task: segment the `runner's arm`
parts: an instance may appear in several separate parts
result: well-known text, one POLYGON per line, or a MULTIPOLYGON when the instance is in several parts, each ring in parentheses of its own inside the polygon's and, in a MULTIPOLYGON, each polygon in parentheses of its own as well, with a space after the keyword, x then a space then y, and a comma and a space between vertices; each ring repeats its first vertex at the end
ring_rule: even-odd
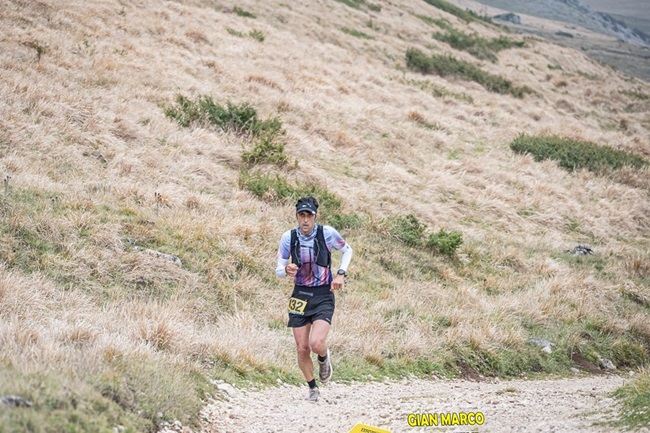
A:
POLYGON ((288 265, 289 261, 288 259, 284 259, 278 258, 277 261, 276 271, 276 275, 279 277, 285 277, 287 276, 286 271, 286 266, 288 265))
POLYGON ((347 272, 347 268, 349 267, 353 254, 353 251, 350 245, 346 243, 344 247, 340 250, 342 252, 341 263, 339 269, 341 269, 347 272))
POLYGON ((339 269, 341 269, 347 272, 347 268, 349 267, 353 254, 352 248, 343 238, 337 230, 330 226, 324 226, 326 237, 329 235, 332 247, 338 250, 342 253, 341 262, 339 269))
POLYGON ((282 278, 287 276, 286 271, 286 267, 289 263, 290 249, 290 231, 287 231, 282 235, 279 246, 276 258, 277 262, 275 271, 277 276, 282 278))

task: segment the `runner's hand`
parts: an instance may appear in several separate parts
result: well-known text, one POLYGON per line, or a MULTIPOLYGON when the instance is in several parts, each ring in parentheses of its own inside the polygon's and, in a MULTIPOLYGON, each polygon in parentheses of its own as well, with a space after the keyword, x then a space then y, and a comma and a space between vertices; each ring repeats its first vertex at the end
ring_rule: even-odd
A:
POLYGON ((293 263, 290 263, 292 264, 288 264, 285 268, 286 275, 294 278, 298 270, 299 269, 297 265, 293 263))
POLYGON ((344 288, 345 283, 345 279, 344 275, 339 275, 337 274, 334 278, 331 284, 331 289, 332 291, 341 290, 344 288))

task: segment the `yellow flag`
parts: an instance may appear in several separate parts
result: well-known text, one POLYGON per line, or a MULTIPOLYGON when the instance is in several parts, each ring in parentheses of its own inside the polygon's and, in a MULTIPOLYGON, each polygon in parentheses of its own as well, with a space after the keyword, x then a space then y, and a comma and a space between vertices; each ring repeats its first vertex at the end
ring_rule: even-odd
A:
POLYGON ((383 429, 366 425, 362 424, 356 424, 349 433, 391 433, 390 431, 383 429))

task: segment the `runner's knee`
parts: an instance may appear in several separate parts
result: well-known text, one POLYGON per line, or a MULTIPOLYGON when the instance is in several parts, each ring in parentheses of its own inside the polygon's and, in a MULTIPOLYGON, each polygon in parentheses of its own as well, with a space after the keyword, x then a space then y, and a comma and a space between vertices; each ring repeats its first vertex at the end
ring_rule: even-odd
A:
POLYGON ((297 352, 299 357, 302 356, 310 356, 311 351, 309 346, 303 345, 298 345, 297 348, 297 352))
POLYGON ((311 350, 316 353, 324 353, 326 350, 325 338, 315 338, 310 341, 311 350))

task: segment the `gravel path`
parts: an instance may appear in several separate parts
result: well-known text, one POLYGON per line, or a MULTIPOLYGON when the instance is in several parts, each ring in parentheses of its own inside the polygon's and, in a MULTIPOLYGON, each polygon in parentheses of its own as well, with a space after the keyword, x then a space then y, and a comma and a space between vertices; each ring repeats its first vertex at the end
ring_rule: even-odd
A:
POLYGON ((618 429, 602 423, 615 420, 618 412, 616 401, 607 395, 628 379, 615 375, 597 375, 553 380, 471 381, 439 379, 429 380, 412 379, 388 382, 341 384, 334 382, 321 387, 321 399, 316 403, 305 402, 307 388, 287 385, 261 391, 239 390, 227 384, 219 385, 219 396, 204 409, 202 433, 242 433, 317 432, 347 433, 358 423, 388 430, 392 433, 409 432, 611 432, 618 429), (410 426, 409 421, 422 424, 422 414, 426 414, 425 421, 435 418, 440 423, 440 413, 450 417, 468 415, 469 419, 479 421, 484 418, 483 425, 442 426, 410 426))

